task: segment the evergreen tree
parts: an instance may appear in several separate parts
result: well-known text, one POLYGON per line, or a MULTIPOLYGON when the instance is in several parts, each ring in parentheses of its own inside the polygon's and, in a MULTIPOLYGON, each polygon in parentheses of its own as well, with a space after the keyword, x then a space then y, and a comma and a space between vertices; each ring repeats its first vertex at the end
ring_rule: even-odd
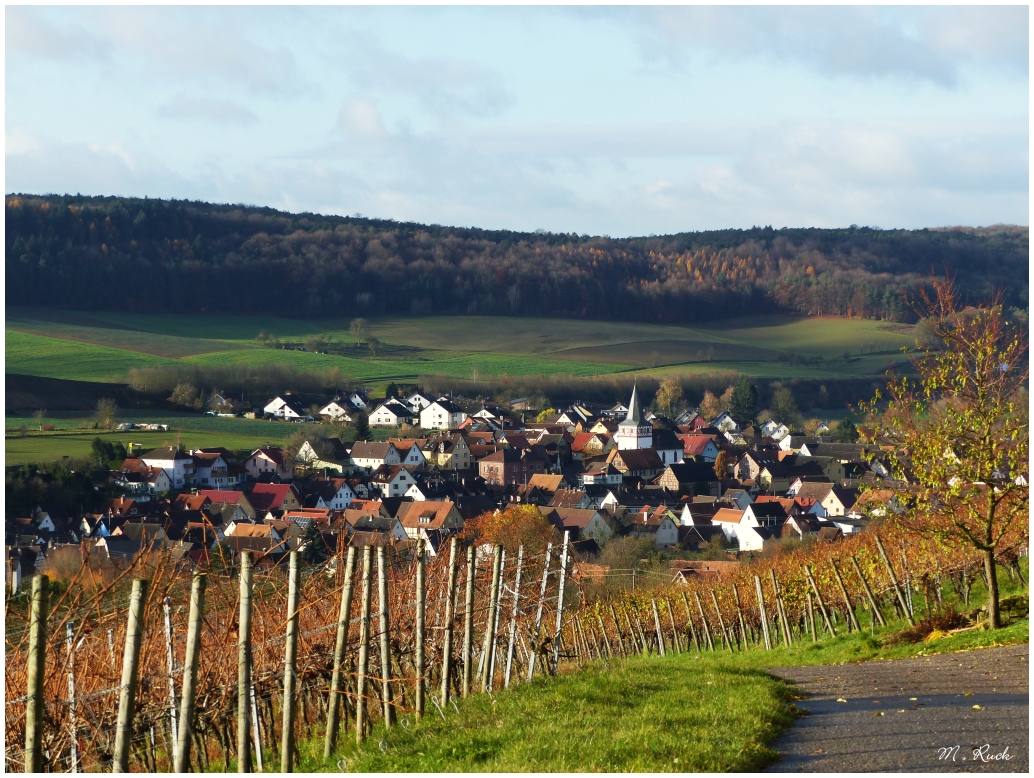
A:
POLYGON ((356 440, 363 441, 368 441, 370 434, 370 428, 368 418, 368 414, 365 412, 361 412, 356 421, 356 440))
POLYGON ((301 540, 301 556, 309 565, 317 565, 322 563, 330 557, 331 551, 327 545, 316 521, 310 521, 303 532, 301 540))
POLYGON ((735 421, 742 426, 752 423, 756 417, 758 409, 759 394, 756 386, 746 377, 741 377, 734 388, 730 400, 729 411, 735 421))

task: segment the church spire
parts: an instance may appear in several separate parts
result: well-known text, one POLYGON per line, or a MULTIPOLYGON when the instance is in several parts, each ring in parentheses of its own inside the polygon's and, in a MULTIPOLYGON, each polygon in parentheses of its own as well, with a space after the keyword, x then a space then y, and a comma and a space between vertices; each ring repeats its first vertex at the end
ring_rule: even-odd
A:
POLYGON ((629 405, 629 409, 625 421, 634 423, 637 425, 641 422, 642 418, 637 392, 637 386, 635 382, 629 405))

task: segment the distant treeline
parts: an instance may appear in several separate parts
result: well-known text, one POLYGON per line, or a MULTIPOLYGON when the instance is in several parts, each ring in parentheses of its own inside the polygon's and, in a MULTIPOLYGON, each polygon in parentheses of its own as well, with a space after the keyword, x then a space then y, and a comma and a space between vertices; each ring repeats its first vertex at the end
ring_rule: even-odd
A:
MULTIPOLYGON (((275 396, 286 391, 313 397, 325 397, 362 388, 365 382, 345 375, 335 368, 322 371, 304 371, 282 366, 202 366, 185 364, 130 369, 128 376, 129 384, 135 390, 152 394, 157 399, 168 397, 179 386, 188 385, 204 396, 219 391, 232 400, 243 393, 252 405, 263 405, 275 396)), ((577 402, 604 405, 627 402, 635 382, 645 405, 650 404, 660 384, 659 379, 624 374, 592 377, 562 376, 503 376, 475 380, 446 376, 424 376, 403 388, 406 392, 416 387, 430 396, 455 395, 471 399, 481 398, 504 402, 525 398, 536 411, 546 407, 563 408, 577 402)), ((757 380, 761 408, 768 406, 778 388, 789 388, 801 410, 816 408, 836 411, 870 397, 885 382, 872 377, 841 379, 796 379, 783 381, 757 380)), ((739 379, 740 373, 729 372, 677 378, 683 389, 685 402, 692 406, 699 404, 706 390, 719 396, 739 379)))
POLYGON ((619 319, 651 322, 694 322, 769 312, 858 316, 899 321, 912 319, 906 301, 935 273, 951 273, 971 298, 982 299, 1001 289, 1009 306, 1028 307, 1028 227, 958 228, 914 231, 855 228, 834 230, 751 228, 620 239, 552 233, 526 233, 434 226, 372 219, 284 213, 273 209, 179 201, 105 197, 8 195, 6 213, 6 301, 11 304, 148 312, 342 317, 411 314, 498 314, 619 319))

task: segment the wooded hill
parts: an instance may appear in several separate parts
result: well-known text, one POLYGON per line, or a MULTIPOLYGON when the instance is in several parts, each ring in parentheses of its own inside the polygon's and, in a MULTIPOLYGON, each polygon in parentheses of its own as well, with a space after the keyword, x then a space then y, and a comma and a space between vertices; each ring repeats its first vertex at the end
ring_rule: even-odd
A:
POLYGON ((6 300, 8 304, 148 312, 346 317, 407 314, 508 314, 676 323, 708 321, 760 313, 857 316, 903 321, 912 318, 905 302, 934 274, 950 273, 974 301, 1001 290, 1008 306, 1028 307, 1028 227, 955 228, 912 231, 865 228, 724 230, 622 239, 551 233, 526 233, 425 225, 373 219, 284 213, 273 209, 183 201, 105 197, 8 195, 6 199, 6 300))

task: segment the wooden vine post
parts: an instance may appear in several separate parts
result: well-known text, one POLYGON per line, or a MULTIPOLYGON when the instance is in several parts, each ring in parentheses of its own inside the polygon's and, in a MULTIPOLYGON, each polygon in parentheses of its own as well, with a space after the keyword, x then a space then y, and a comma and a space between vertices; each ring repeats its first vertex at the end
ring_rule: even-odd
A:
POLYGON ((356 745, 361 745, 366 736, 367 722, 367 711, 366 702, 370 636, 370 616, 372 593, 372 546, 366 545, 363 549, 363 566, 362 570, 363 582, 361 597, 360 632, 359 649, 357 668, 356 715, 356 745))
POLYGON ((695 590, 694 596, 698 609, 702 624, 702 628, 708 648, 712 652, 716 650, 709 623, 708 622, 698 593, 695 590))
POLYGON ((295 743, 294 732, 294 725, 297 700, 297 675, 296 671, 299 613, 299 552, 291 551, 289 558, 289 565, 285 659, 282 730, 281 735, 281 772, 288 773, 293 771, 295 743))
POLYGON ((625 639, 621 629, 614 604, 610 603, 610 610, 612 618, 615 624, 618 649, 619 653, 622 657, 626 656, 626 651, 624 643, 625 639))
POLYGON ((462 652, 462 682, 461 695, 464 699, 469 696, 472 679, 472 664, 471 660, 473 635, 473 610, 475 586, 476 559, 474 546, 470 546, 467 550, 466 591, 465 598, 464 629, 464 636, 462 652))
POLYGON ((657 605, 655 598, 651 600, 658 646, 658 652, 661 657, 665 657, 665 648, 657 605))
POLYGON ((123 660, 121 683, 112 772, 119 773, 128 772, 129 747, 132 741, 132 723, 135 706, 139 656, 143 633, 143 614, 148 586, 148 581, 141 579, 134 579, 132 587, 123 660))
POLYGON ((758 602, 761 626, 766 650, 772 650, 772 645, 769 630, 768 620, 763 597, 763 592, 760 577, 755 575, 756 594, 758 602))
POLYGON ((718 618, 720 628, 725 637, 730 651, 733 651, 733 642, 729 630, 727 630, 716 596, 713 588, 710 588, 709 590, 713 605, 718 618))
POLYGON ((442 662, 441 695, 441 704, 443 708, 449 702, 450 690, 451 662, 453 631, 453 623, 455 619, 455 595, 457 574, 459 538, 455 537, 451 538, 446 597, 442 662))
POLYGON ((814 642, 818 641, 814 612, 814 608, 810 591, 806 591, 806 597, 807 619, 813 641, 814 642))
POLYGON ((485 621, 485 637, 482 643, 481 652, 481 691, 492 691, 492 657, 495 653, 495 624, 496 612, 499 606, 499 583, 503 569, 503 546, 496 544, 494 556, 492 560, 492 587, 489 592, 488 603, 488 617, 485 621))
POLYGON ((553 543, 549 542, 546 550, 539 598, 532 636, 530 655, 528 663, 527 680, 531 682, 537 657, 540 651, 540 636, 542 619, 548 583, 548 577, 553 543))
POLYGON ((503 576, 505 572, 506 556, 506 551, 502 548, 499 566, 499 581, 495 589, 495 596, 494 607, 490 607, 489 616, 492 631, 491 650, 485 655, 488 677, 488 691, 493 690, 497 656, 499 651, 498 640, 502 607, 502 596, 503 576))
POLYGON ((27 689, 24 760, 26 773, 42 773, 42 746, 44 699, 44 688, 48 613, 49 609, 49 578, 44 575, 35 575, 32 580, 30 602, 29 654, 27 672, 27 689))
POLYGON ((905 617, 911 626, 915 626, 915 622, 907 603, 905 597, 891 563, 882 543, 880 536, 874 533, 875 542, 880 555, 887 569, 891 583, 905 617))
POLYGON ((681 654, 682 650, 676 625, 674 618, 674 610, 670 598, 665 598, 672 631, 672 641, 674 652, 677 654, 681 654))
MULTIPOLYGON (((251 553, 246 551, 241 553, 241 560, 239 592, 238 647, 237 742, 238 750, 238 773, 252 773, 251 754, 249 742, 249 698, 252 694, 251 675, 251 647, 253 565, 251 553)), ((260 753, 257 749, 256 756, 260 759, 260 753)))
POLYGON ((691 612, 688 598, 685 592, 682 592, 682 596, 687 623, 690 635, 694 648, 698 654, 701 652, 700 645, 695 627, 691 616, 691 612))
POLYGON ((385 546, 379 545, 377 549, 379 624, 380 640, 381 670, 381 692, 383 715, 385 729, 389 730, 394 722, 394 711, 391 676, 390 618, 389 618, 387 554, 385 546))
POLYGON ((203 572, 195 570, 193 575, 188 622, 188 630, 179 722, 179 729, 176 745, 174 771, 178 773, 187 772, 195 708, 197 675, 201 644, 201 628, 204 615, 204 593, 207 576, 203 572))
POLYGON ((518 549, 518 557, 514 591, 513 607, 507 649, 507 655, 504 676, 504 689, 509 688, 515 644, 517 621, 519 613, 519 603, 524 550, 524 546, 520 545, 518 549))
POLYGON ((327 723, 324 746, 324 759, 329 759, 335 747, 340 723, 340 712, 342 708, 342 696, 344 692, 344 674, 343 669, 347 646, 350 618, 354 589, 354 572, 357 550, 354 546, 348 548, 336 636, 333 668, 328 700, 327 723))
POLYGON ((78 748, 77 741, 78 737, 77 712, 75 689, 74 666, 74 623, 69 619, 66 623, 66 646, 68 666, 68 694, 69 716, 70 746, 70 768, 72 773, 78 773, 78 748))
POLYGON ((871 610, 881 627, 886 627, 886 622, 880 609, 878 606, 872 591, 855 558, 852 554, 851 559, 853 567, 862 585, 862 587, 868 601, 871 610))
POLYGON ((774 568, 769 568, 770 576, 774 594, 779 621, 783 639, 784 645, 788 646, 792 645, 792 636, 790 630, 789 623, 783 603, 780 590, 775 573, 774 568))
POLYGON ((835 560, 831 559, 830 562, 845 604, 848 621, 849 631, 860 631, 860 627, 857 620, 854 608, 845 585, 840 572, 836 564, 835 560))
POLYGON ((415 698, 415 716, 418 722, 422 719, 425 706, 425 600, 426 591, 424 538, 419 538, 416 543, 416 573, 415 656, 416 683, 415 698))
POLYGON ((556 674, 558 669, 564 602, 569 546, 570 531, 565 530, 564 534, 559 573, 559 583, 557 599, 557 612, 555 636, 553 646, 552 673, 556 674))
POLYGON ((174 747, 174 742, 178 732, 177 719, 177 700, 175 686, 176 660, 173 645, 173 637, 171 619, 171 602, 169 597, 165 597, 163 602, 164 620, 167 654, 167 662, 169 689, 169 723, 171 735, 170 746, 174 747))
POLYGON ((737 615, 740 633, 743 644, 745 648, 748 646, 747 639, 747 632, 744 617, 738 592, 737 584, 733 583, 732 588, 737 615))
POLYGON ((810 565, 805 565, 805 572, 813 592, 815 596, 818 607, 823 618, 824 623, 831 636, 836 636, 836 632, 830 615, 827 609, 823 598, 818 588, 810 565))

